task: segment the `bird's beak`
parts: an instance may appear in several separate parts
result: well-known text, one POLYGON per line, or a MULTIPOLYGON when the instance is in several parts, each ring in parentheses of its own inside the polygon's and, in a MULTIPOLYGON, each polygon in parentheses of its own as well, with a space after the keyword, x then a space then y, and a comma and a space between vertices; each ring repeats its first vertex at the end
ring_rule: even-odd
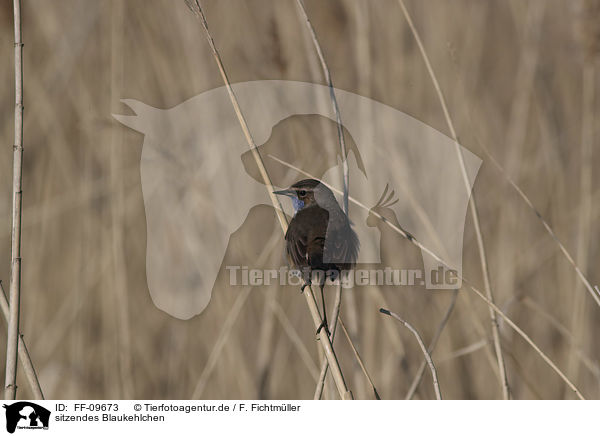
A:
POLYGON ((296 192, 290 189, 284 189, 286 190, 274 191, 272 192, 277 195, 282 195, 290 197, 294 197, 296 192))

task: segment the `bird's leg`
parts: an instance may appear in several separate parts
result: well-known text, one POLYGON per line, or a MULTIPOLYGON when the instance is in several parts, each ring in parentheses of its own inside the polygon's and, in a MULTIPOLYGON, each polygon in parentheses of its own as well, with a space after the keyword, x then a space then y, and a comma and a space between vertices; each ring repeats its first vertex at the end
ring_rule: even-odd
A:
POLYGON ((301 293, 303 293, 305 288, 312 285, 311 277, 312 273, 309 268, 303 268, 302 272, 300 273, 302 274, 304 279, 304 283, 301 287, 301 293))
POLYGON ((319 283, 321 294, 322 299, 323 315, 323 320, 316 332, 317 336, 320 332, 323 327, 329 337, 330 333, 328 326, 327 320, 326 309, 324 293, 325 279, 323 279, 323 281, 319 283))

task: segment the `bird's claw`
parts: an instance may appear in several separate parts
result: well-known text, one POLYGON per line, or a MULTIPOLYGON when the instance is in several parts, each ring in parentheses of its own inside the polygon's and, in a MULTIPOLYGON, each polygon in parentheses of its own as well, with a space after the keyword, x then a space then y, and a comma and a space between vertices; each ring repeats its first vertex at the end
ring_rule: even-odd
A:
POLYGON ((310 280, 306 281, 301 287, 301 293, 303 293, 305 288, 308 286, 311 286, 312 284, 310 280))
POLYGON ((317 329, 316 331, 316 335, 319 335, 321 330, 324 329, 328 336, 330 336, 330 332, 328 328, 328 326, 325 320, 324 320, 317 329))

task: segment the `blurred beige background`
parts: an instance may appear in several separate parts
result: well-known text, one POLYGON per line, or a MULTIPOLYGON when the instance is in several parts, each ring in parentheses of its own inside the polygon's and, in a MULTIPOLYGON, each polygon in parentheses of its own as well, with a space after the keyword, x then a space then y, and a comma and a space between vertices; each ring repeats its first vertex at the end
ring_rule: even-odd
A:
MULTIPOLYGON (((110 113, 131 113, 118 99, 133 98, 159 108, 169 108, 223 83, 200 25, 182 0, 55 0, 23 0, 25 98, 21 325, 47 399, 155 398, 186 399, 195 391, 204 399, 312 399, 320 356, 308 310, 297 289, 272 287, 246 289, 227 286, 228 272, 223 268, 206 311, 189 321, 177 320, 156 309, 149 296, 145 269, 146 225, 139 170, 143 136, 117 123, 110 113)), ((478 203, 495 301, 571 379, 587 398, 600 398, 600 311, 549 234, 483 152, 483 143, 543 214, 592 284, 600 284, 599 257, 600 186, 592 171, 599 165, 600 9, 598 1, 538 0, 523 1, 409 0, 405 1, 422 38, 446 99, 462 145, 484 159, 473 192, 478 203)), ((306 1, 306 8, 322 46, 336 87, 386 103, 449 135, 441 107, 416 44, 397 1, 306 1)), ((323 83, 322 73, 294 1, 203 1, 210 29, 232 82, 277 79, 323 83)), ((383 303, 412 323, 429 343, 451 300, 451 292, 404 287, 356 290, 345 294, 343 314, 378 391, 384 399, 404 399, 423 357, 412 335, 399 324, 377 313, 383 303)), ((501 399, 487 307, 473 294, 463 289, 433 356, 445 399, 501 399)), ((0 6, 1 101, 0 194, 0 278, 8 284, 10 257, 10 210, 13 128, 13 44, 11 3, 0 6)), ((502 344, 514 399, 574 399, 565 384, 520 337, 502 323, 502 344)), ((224 265, 255 258, 264 265, 284 264, 282 238, 269 239, 278 225, 270 208, 257 206, 230 242, 224 265)), ((280 142, 319 144, 336 150, 335 125, 306 119, 278 130, 280 142), (324 135, 314 136, 316 123, 324 135)), ((338 334, 335 344, 348 383, 357 398, 373 398, 343 336, 338 334)), ((483 282, 471 217, 466 218, 463 273, 482 290, 483 282)), ((420 251, 400 237, 383 247, 386 264, 419 268, 420 251)), ((414 398, 434 399, 428 371, 414 398)), ((20 371, 18 397, 31 396, 20 371)), ((333 388, 324 397, 337 398, 333 388)))

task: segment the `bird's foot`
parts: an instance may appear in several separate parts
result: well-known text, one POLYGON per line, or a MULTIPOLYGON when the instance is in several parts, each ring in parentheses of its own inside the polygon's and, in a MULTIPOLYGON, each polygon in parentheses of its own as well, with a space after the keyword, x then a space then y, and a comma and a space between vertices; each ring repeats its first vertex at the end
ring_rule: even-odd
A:
POLYGON ((324 329, 328 336, 330 336, 330 332, 328 328, 327 321, 325 320, 323 320, 319 327, 318 327, 316 331, 316 335, 319 335, 321 330, 324 329))
POLYGON ((311 286, 312 284, 310 280, 307 280, 301 287, 301 293, 303 293, 305 288, 308 286, 311 286))
POLYGON ((409 232, 402 227, 401 226, 401 230, 405 233, 406 240, 407 239, 411 242, 413 242, 415 239, 415 237, 409 232))
POLYGON ((332 282, 336 282, 340 275, 340 270, 338 269, 330 269, 326 271, 325 278, 323 285, 325 284, 325 280, 329 279, 331 283, 332 282))

